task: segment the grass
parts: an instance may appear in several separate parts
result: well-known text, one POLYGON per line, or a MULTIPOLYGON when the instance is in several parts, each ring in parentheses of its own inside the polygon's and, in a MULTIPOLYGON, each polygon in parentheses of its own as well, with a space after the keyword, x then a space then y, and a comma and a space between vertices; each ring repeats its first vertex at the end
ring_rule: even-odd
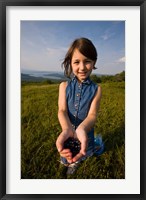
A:
POLYGON ((66 168, 59 163, 59 156, 55 144, 57 138, 61 130, 57 117, 58 103, 58 92, 59 84, 48 84, 44 85, 38 84, 26 84, 22 85, 21 96, 21 178, 26 179, 76 179, 125 179, 125 82, 110 82, 108 83, 102 83, 102 99, 100 108, 95 126, 95 134, 101 134, 105 143, 105 150, 103 154, 97 157, 93 156, 83 161, 74 175, 66 175, 66 168))

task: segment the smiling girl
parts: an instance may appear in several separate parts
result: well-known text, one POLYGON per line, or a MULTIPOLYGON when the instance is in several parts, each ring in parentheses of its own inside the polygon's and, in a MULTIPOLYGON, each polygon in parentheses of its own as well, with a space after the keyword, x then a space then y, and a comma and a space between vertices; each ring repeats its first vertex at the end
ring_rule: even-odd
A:
POLYGON ((101 97, 101 87, 96 84, 90 80, 90 75, 93 69, 95 69, 95 65, 97 58, 97 52, 95 47, 89 39, 85 38, 79 38, 74 41, 68 51, 62 64, 64 72, 67 77, 73 77, 70 81, 62 82, 59 87, 58 110, 58 117, 62 130, 62 131, 57 139, 56 144, 59 153, 61 157, 61 163, 68 167, 67 174, 72 174, 80 162, 89 156, 93 155, 95 147, 94 140, 94 126, 97 119, 97 113, 99 108, 101 97), (73 149, 77 148, 77 146, 79 147, 75 154, 73 153, 73 149), (72 148, 69 147, 69 142, 72 147, 72 148), (68 145, 65 146, 66 142, 68 145))

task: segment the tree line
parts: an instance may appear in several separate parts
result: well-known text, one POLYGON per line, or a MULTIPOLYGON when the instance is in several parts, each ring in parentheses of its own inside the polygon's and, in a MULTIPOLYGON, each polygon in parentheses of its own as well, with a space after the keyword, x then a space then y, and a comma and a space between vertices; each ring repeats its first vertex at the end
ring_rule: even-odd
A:
POLYGON ((97 83, 108 82, 120 82, 125 81, 125 71, 122 71, 122 72, 115 75, 106 75, 98 76, 94 74, 91 74, 90 79, 91 77, 91 80, 97 83))

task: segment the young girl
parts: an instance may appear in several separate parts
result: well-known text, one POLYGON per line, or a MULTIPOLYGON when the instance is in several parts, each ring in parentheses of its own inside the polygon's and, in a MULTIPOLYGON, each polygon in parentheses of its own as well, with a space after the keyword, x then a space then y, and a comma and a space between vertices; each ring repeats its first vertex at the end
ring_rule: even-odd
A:
POLYGON ((95 149, 94 142, 94 127, 97 117, 97 111, 98 111, 101 98, 101 87, 91 81, 89 77, 93 69, 95 69, 95 65, 97 58, 97 52, 95 47, 89 39, 85 38, 79 38, 74 41, 68 51, 62 64, 64 68, 65 75, 72 78, 70 81, 61 83, 59 89, 59 95, 58 104, 59 108, 58 113, 58 117, 60 124, 62 128, 62 131, 57 139, 56 144, 59 153, 61 157, 61 163, 68 167, 67 174, 72 174, 75 170, 79 163, 87 157, 93 155, 95 149), (67 149, 64 145, 67 140, 69 141, 70 138, 77 138, 76 145, 81 146, 78 152, 75 156, 69 147, 67 149))

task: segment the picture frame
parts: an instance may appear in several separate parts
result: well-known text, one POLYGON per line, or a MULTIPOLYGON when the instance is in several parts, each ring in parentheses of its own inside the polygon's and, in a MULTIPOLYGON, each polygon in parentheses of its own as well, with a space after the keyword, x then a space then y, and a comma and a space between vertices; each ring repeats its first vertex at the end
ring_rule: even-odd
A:
POLYGON ((0 52, 1 56, 0 75, 0 198, 4 200, 5 199, 57 199, 73 199, 71 200, 78 199, 101 199, 105 200, 110 198, 130 200, 130 199, 141 200, 146 200, 146 193, 144 189, 145 187, 146 176, 145 167, 146 163, 145 152, 145 148, 146 144, 145 143, 146 139, 144 134, 146 130, 145 126, 146 122, 146 113, 145 100, 146 102, 145 87, 146 83, 145 79, 146 73, 145 75, 146 58, 145 60, 146 48, 146 0, 118 0, 120 1, 115 0, 109 1, 111 0, 83 0, 77 1, 61 0, 57 1, 57 0, 53 1, 49 0, 41 1, 33 0, 35 1, 26 1, 20 0, 12 1, 14 0, 5 1, 0 1, 0 11, 1 9, 0 16, 0 45, 0 52), (7 45, 6 36, 6 20, 7 6, 15 6, 13 7, 20 6, 127 6, 127 8, 131 6, 136 6, 140 7, 140 194, 7 194, 6 188, 8 183, 7 178, 6 169, 10 166, 7 166, 7 161, 6 157, 7 153, 6 151, 7 145, 7 139, 6 135, 8 127, 7 126, 7 116, 8 116, 6 104, 7 101, 11 101, 6 98, 8 93, 7 88, 7 70, 6 66, 7 62, 6 51, 6 43, 7 45))

